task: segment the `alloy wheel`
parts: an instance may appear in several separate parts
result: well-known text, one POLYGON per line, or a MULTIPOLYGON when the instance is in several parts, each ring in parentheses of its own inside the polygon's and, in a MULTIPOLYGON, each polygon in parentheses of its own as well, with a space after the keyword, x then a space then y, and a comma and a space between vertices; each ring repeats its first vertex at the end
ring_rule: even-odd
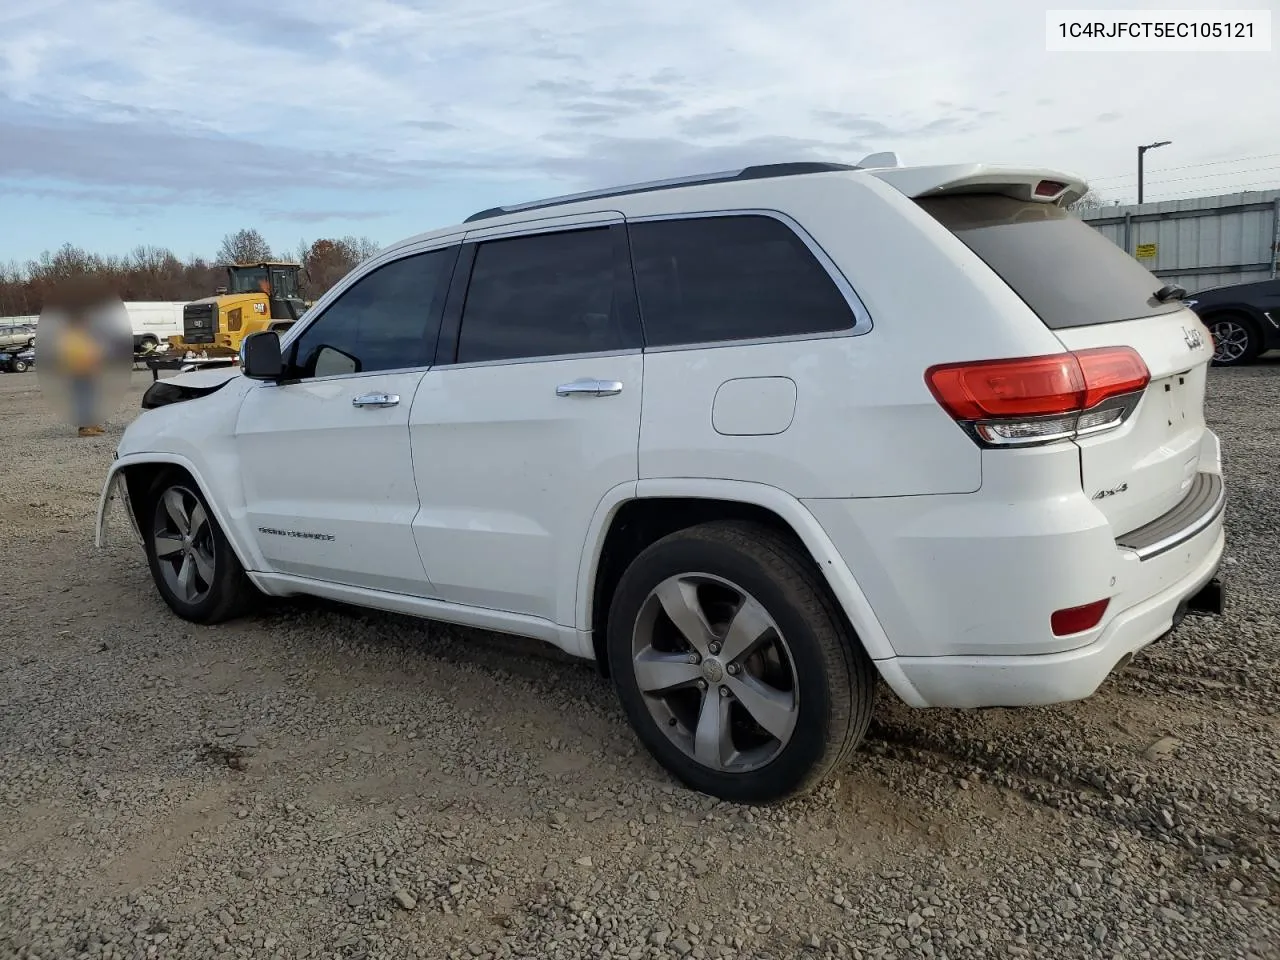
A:
POLYGON ((1210 327, 1215 349, 1213 360, 1219 363, 1237 363, 1246 355, 1250 345, 1250 333, 1242 324, 1230 319, 1215 320, 1210 327))
POLYGON ((792 737, 798 715, 800 693, 795 664, 783 634, 762 604, 739 586, 723 578, 703 573, 690 573, 669 577, 651 591, 641 606, 632 637, 632 665, 635 679, 651 716, 671 742, 704 767, 721 772, 740 773, 761 768, 777 757, 792 737))
POLYGON ((193 492, 183 486, 172 486, 165 491, 156 503, 152 537, 152 543, 161 573, 167 586, 182 601, 189 604, 198 604, 210 593, 215 577, 215 552, 212 529, 205 508, 193 492))

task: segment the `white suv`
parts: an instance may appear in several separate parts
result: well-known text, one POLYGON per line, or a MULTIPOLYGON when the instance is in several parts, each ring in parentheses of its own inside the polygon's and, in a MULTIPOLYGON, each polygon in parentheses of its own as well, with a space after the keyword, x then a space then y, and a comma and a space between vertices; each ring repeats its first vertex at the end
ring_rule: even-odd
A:
POLYGON ((867 729, 877 677, 913 707, 1028 706, 1088 697, 1112 670, 1192 611, 1220 612, 1224 498, 1219 443, 1202 418, 1211 337, 1181 296, 1065 209, 1086 187, 1062 172, 969 165, 913 167, 792 163, 486 210, 462 224, 394 244, 352 272, 283 336, 267 331, 246 339, 239 370, 194 372, 152 385, 120 445, 98 511, 98 544, 114 497, 128 505, 161 596, 180 617, 207 624, 241 613, 254 596, 304 594, 537 638, 597 663, 611 677, 639 738, 665 767, 691 787, 728 799, 763 803, 812 787, 852 750, 867 729))

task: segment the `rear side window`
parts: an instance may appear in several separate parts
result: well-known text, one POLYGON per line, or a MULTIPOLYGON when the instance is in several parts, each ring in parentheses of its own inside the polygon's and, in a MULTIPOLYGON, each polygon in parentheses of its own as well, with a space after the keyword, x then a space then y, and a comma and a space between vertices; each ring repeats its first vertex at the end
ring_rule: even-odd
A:
POLYGON ((852 309, 826 270, 800 238, 780 220, 760 215, 732 215, 639 222, 629 227, 636 282, 647 346, 664 346, 760 338, 805 336, 851 329, 856 321, 852 309))
POLYGON ((1026 302, 1051 330, 1143 318, 1178 311, 1184 307, 1179 301, 1162 303, 1153 296, 1165 283, 1093 228, 1059 206, 994 195, 974 194, 920 199, 919 205, 960 239, 1026 302))
POLYGON ((460 325, 457 363, 507 360, 611 351, 636 346, 614 296, 618 290, 614 236, 609 227, 538 234, 478 244, 460 325))

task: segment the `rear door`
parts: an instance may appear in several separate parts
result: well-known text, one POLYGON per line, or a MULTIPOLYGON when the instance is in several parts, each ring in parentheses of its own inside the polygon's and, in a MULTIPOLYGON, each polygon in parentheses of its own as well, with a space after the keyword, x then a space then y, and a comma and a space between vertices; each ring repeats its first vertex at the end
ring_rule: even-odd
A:
POLYGON ((1155 294, 1166 284, 1090 226, 1060 206, 985 192, 921 198, 918 203, 951 231, 1008 283, 1068 350, 1127 345, 1139 352, 1152 377, 1135 411, 1120 428, 1077 440, 1081 453, 1081 485, 1120 535, 1171 511, 1188 493, 1196 477, 1205 425, 1203 410, 1208 366, 1213 354, 1212 339, 1196 315, 1176 298, 1161 300, 1155 294))
POLYGON ((436 366, 422 381, 409 418, 413 464, 422 506, 412 526, 421 556, 440 599, 574 625, 577 577, 583 544, 598 504, 613 489, 637 482, 643 363, 640 331, 621 215, 599 215, 531 224, 469 231, 449 298, 436 366))

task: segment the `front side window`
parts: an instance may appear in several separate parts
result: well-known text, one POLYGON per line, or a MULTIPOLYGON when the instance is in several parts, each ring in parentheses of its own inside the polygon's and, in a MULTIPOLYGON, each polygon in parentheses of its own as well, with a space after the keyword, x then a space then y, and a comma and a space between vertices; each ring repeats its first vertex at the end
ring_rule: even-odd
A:
POLYGON ((637 290, 647 346, 661 346, 776 337, 799 337, 851 329, 856 321, 851 307, 824 267, 791 228, 773 217, 758 215, 725 215, 632 223, 629 227, 637 290))
POLYGON ((440 309, 459 249, 454 247, 406 257, 385 265, 359 279, 334 300, 291 346, 290 353, 293 377, 304 378, 429 366, 433 360, 440 309))
POLYGON ((457 359, 459 363, 506 360, 609 351, 633 346, 614 295, 617 289, 613 235, 609 227, 548 233, 483 242, 478 245, 461 321, 457 359))

